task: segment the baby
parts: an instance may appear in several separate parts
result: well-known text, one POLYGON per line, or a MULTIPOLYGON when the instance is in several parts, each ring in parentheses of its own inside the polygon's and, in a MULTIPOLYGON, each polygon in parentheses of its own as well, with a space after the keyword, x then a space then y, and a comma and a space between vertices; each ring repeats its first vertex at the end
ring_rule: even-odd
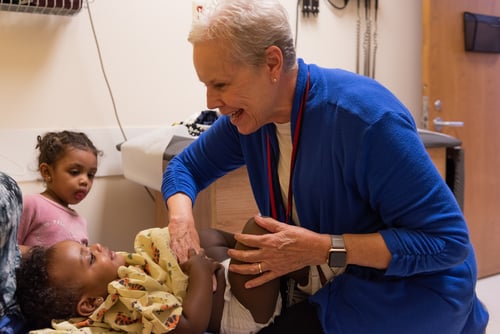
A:
MULTIPOLYGON (((228 262, 227 247, 241 247, 230 233, 211 229, 200 232, 201 244, 204 250, 199 255, 191 250, 188 260, 180 266, 170 248, 170 238, 168 227, 144 230, 135 237, 134 253, 114 252, 99 244, 87 246, 75 241, 62 241, 48 248, 34 246, 24 258, 18 271, 18 295, 23 313, 34 328, 49 327, 52 319, 63 319, 51 323, 55 329, 78 329, 90 332, 94 329, 149 333, 169 332, 175 329, 175 333, 202 333, 206 332, 231 333, 256 333, 271 322, 280 312, 282 303, 279 291, 279 278, 260 287, 249 290, 242 285, 253 276, 243 276, 227 271, 228 262), (214 288, 212 277, 216 277, 216 288, 214 288)), ((244 233, 265 233, 251 218, 244 228, 244 233)))

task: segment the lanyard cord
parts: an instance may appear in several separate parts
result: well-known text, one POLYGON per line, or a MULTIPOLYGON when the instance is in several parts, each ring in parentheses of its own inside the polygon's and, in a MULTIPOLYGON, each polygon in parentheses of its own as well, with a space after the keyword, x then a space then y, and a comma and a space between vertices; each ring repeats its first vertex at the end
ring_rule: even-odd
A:
MULTIPOLYGON (((305 91, 302 97, 299 111, 294 131, 294 134, 290 167, 289 183, 286 213, 285 219, 285 223, 289 224, 292 220, 293 195, 292 186, 292 180, 296 157, 298 149, 300 137, 303 115, 305 109, 309 91, 310 83, 310 74, 308 71, 308 76, 305 91)), ((273 184, 272 171, 271 154, 270 139, 268 134, 267 139, 267 147, 268 169, 268 176, 270 192, 271 206, 271 211, 273 218, 278 219, 277 213, 276 200, 273 184)))
POLYGON ((267 148, 267 156, 268 174, 269 188, 270 192, 271 210, 271 214, 274 219, 278 219, 277 211, 276 202, 273 184, 272 167, 270 137, 268 133, 266 140, 267 148))

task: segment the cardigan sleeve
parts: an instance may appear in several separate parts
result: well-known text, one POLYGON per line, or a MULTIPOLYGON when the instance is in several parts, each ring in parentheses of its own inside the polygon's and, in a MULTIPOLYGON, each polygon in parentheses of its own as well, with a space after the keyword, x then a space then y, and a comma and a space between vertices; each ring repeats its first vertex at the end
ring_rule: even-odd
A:
POLYGON ((228 172, 244 164, 244 160, 241 150, 239 135, 236 129, 230 122, 228 116, 221 116, 212 126, 169 162, 163 174, 162 189, 162 193, 165 200, 174 194, 180 192, 184 193, 190 197, 193 203, 198 193, 209 185, 214 181, 228 172))
POLYGON ((382 117, 379 121, 368 127, 364 135, 365 147, 371 147, 359 156, 359 175, 366 190, 372 207, 378 212, 386 228, 380 231, 392 255, 392 259, 386 271, 386 275, 406 276, 450 268, 464 261, 469 251, 469 240, 466 222, 453 194, 435 167, 412 124, 403 117, 382 117))

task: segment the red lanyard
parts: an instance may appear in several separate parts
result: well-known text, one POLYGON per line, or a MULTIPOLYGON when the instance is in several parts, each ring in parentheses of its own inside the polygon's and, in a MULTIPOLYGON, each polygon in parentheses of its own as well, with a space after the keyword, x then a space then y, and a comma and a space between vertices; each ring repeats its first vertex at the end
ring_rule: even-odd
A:
MULTIPOLYGON (((296 155, 298 150, 303 116, 308 96, 310 83, 310 75, 308 71, 308 76, 305 91, 302 97, 293 136, 293 142, 290 166, 290 171, 288 193, 287 201, 288 200, 286 211, 285 223, 289 224, 292 220, 293 197, 292 184, 293 173, 295 167, 296 155)), ((271 153, 270 138, 268 134, 267 139, 267 147, 268 169, 268 176, 270 193, 272 218, 278 219, 276 203, 276 199, 274 191, 272 175, 271 153)))

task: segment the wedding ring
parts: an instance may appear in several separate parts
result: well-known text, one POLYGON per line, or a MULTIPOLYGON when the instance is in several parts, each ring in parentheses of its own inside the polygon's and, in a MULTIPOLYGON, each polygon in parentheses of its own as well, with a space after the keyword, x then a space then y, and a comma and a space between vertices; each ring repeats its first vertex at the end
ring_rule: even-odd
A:
POLYGON ((258 263, 259 274, 262 274, 263 273, 261 265, 261 263, 258 263))

